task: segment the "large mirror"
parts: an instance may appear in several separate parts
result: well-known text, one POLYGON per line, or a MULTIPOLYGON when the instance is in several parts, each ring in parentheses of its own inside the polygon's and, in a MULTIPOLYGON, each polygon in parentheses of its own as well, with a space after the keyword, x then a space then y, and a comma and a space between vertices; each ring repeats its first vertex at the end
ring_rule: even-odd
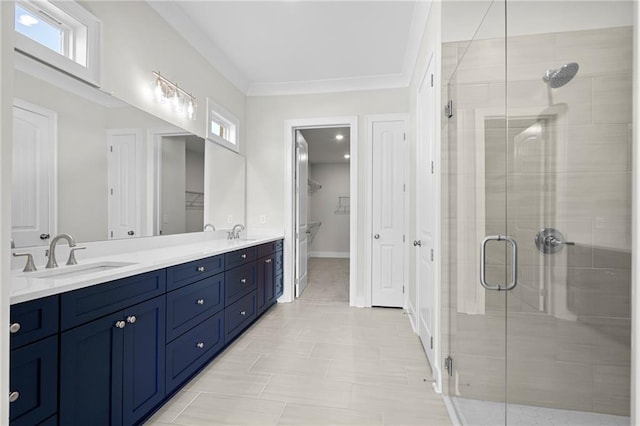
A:
POLYGON ((83 83, 68 83, 69 78, 46 78, 57 72, 18 55, 15 76, 12 235, 16 247, 46 245, 56 233, 69 233, 79 242, 197 232, 201 232, 207 223, 218 229, 230 228, 236 223, 244 223, 245 199, 245 162, 244 157, 187 132, 83 83))

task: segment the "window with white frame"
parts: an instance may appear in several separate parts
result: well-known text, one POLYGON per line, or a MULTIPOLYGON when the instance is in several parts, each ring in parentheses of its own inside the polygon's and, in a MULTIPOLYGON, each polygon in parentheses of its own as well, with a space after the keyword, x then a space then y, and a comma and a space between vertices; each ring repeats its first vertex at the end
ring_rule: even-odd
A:
POLYGON ((18 0, 15 4, 15 18, 14 22, 15 36, 15 49, 21 52, 96 86, 100 86, 100 21, 92 14, 74 1, 18 0))
POLYGON ((207 98, 207 139, 211 140, 236 152, 239 152, 239 140, 238 136, 239 126, 239 121, 235 116, 210 98, 207 98))

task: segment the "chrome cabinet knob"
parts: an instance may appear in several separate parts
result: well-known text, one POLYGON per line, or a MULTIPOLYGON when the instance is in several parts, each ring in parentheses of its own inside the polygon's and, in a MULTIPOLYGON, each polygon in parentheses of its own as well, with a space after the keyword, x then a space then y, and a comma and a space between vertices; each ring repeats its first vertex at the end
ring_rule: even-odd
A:
POLYGON ((205 302, 204 299, 198 299, 196 303, 200 305, 204 305, 205 302))
POLYGON ((377 239, 381 238, 380 237, 380 235, 378 234, 374 234, 374 238, 377 239))
POLYGON ((10 324, 10 333, 14 334, 18 332, 19 331, 21 327, 20 323, 14 323, 10 324))
POLYGON ((244 284, 248 281, 244 278, 239 281, 244 284))
POLYGON ((126 324, 125 321, 119 320, 121 321, 116 321, 115 326, 117 328, 123 329, 124 328, 126 324))
POLYGON ((204 342, 198 342, 196 345, 197 347, 201 349, 204 348, 205 345, 204 342))
POLYGON ((266 259, 265 262, 266 263, 271 263, 272 259, 268 258, 270 259, 266 259))
POLYGON ((246 259, 247 257, 247 255, 246 254, 242 254, 241 257, 242 259, 246 259))
POLYGON ((9 402, 12 403, 18 400, 20 395, 18 391, 11 391, 9 395, 9 402))
POLYGON ((128 317, 127 318, 127 322, 131 324, 134 324, 135 323, 137 319, 136 316, 132 315, 128 317))
POLYGON ((246 315, 246 311, 241 311, 240 314, 241 316, 245 316, 246 315))
POLYGON ((197 268, 198 273, 199 272, 203 272, 205 271, 205 267, 203 266, 201 266, 197 268))

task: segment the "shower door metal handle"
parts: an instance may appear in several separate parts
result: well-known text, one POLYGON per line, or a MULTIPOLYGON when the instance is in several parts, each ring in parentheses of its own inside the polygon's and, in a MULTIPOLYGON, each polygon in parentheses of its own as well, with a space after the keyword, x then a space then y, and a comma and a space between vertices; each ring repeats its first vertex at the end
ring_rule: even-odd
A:
POLYGON ((517 283, 517 243, 512 237, 499 235, 495 235, 491 236, 487 236, 482 242, 481 249, 480 276, 480 283, 484 289, 496 291, 509 291, 516 287, 517 283), (498 285, 491 285, 486 282, 486 246, 489 241, 506 241, 512 245, 512 274, 511 281, 504 286, 498 285))

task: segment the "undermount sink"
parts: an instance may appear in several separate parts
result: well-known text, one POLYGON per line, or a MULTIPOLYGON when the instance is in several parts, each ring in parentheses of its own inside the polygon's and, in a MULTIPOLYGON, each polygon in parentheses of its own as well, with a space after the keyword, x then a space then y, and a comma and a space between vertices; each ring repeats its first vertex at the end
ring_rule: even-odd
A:
POLYGON ((135 264, 136 263, 124 262, 114 262, 107 261, 103 262, 57 268, 31 273, 27 273, 23 276, 31 278, 50 279, 61 279, 75 277, 95 273, 102 272, 135 264))

